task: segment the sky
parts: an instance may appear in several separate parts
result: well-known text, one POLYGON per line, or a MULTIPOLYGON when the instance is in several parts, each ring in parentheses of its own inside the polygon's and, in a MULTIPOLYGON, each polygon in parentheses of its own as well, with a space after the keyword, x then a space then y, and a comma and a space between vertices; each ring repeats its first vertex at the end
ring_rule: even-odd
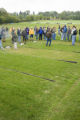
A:
POLYGON ((16 12, 21 12, 19 11, 25 12, 23 11, 30 10, 32 14, 33 10, 35 13, 49 11, 57 11, 59 13, 65 10, 66 11, 80 11, 80 0, 0 0, 0 8, 4 8, 8 11, 7 12, 11 13, 16 12))

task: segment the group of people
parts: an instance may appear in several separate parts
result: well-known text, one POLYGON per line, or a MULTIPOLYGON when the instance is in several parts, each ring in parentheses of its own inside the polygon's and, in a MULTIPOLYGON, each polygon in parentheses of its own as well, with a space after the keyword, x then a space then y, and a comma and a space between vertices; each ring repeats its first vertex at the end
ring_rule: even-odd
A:
POLYGON ((56 39, 56 35, 55 31, 56 33, 56 29, 54 26, 52 29, 48 27, 47 26, 47 30, 46 27, 41 28, 43 27, 37 28, 36 26, 34 29, 32 28, 29 29, 27 26, 24 30, 22 30, 19 28, 17 29, 17 33, 16 31, 13 27, 11 31, 12 39, 12 43, 16 42, 17 40, 20 44, 21 42, 21 36, 23 39, 24 44, 26 44, 26 41, 29 39, 33 40, 34 35, 35 37, 36 38, 34 39, 39 40, 37 39, 42 40, 44 36, 44 40, 47 40, 46 46, 47 46, 49 41, 50 41, 49 46, 51 45, 51 39, 55 40, 56 39))
MULTIPOLYGON (((5 42, 5 38, 11 36, 8 34, 11 34, 12 38, 12 43, 19 42, 21 45, 21 36, 23 39, 24 44, 26 44, 26 41, 29 39, 33 40, 34 35, 36 40, 41 40, 43 39, 47 41, 46 44, 47 47, 49 42, 49 46, 51 45, 51 41, 54 40, 56 40, 56 31, 57 33, 56 27, 51 28, 49 27, 46 28, 46 27, 41 28, 43 27, 38 28, 35 26, 33 30, 33 28, 29 28, 27 27, 23 30, 22 31, 19 27, 17 30, 17 31, 13 28, 10 29, 10 30, 6 27, 7 28, 2 27, 0 30, 0 49, 2 46, 2 38, 4 43, 5 42)), ((75 45, 76 38, 77 32, 77 30, 75 26, 74 25, 71 29, 70 26, 68 27, 65 25, 62 27, 61 28, 59 24, 58 31, 58 36, 60 36, 62 41, 63 39, 64 41, 68 40, 68 41, 72 40, 72 45, 75 45)), ((79 41, 80 39, 80 28, 79 30, 79 41)))
MULTIPOLYGON (((72 45, 75 45, 76 38, 77 32, 77 30, 75 26, 73 26, 71 30, 70 26, 68 26, 68 29, 66 25, 64 25, 61 29, 59 25, 58 32, 58 34, 61 35, 61 40, 66 40, 64 41, 68 40, 68 41, 72 40, 72 45)), ((79 30, 79 41, 80 39, 80 28, 79 30)))

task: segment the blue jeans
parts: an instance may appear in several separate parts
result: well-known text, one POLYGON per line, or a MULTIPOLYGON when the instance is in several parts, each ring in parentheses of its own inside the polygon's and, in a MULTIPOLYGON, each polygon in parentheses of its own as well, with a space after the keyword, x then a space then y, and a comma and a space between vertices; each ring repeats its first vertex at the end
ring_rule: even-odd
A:
POLYGON ((38 33, 36 33, 36 40, 38 40, 38 33))
POLYGON ((76 35, 72 35, 72 45, 75 45, 76 37, 76 35))
POLYGON ((50 47, 51 43, 51 38, 47 38, 47 40, 46 47, 48 44, 48 42, 50 42, 49 45, 50 47))
POLYGON ((67 39, 69 42, 70 38, 70 34, 67 34, 67 39))
POLYGON ((62 33, 64 34, 64 40, 66 40, 67 33, 66 35, 66 33, 62 33))
POLYGON ((56 40, 56 34, 54 32, 52 35, 53 40, 56 40))
POLYGON ((61 39, 62 41, 64 37, 64 33, 62 33, 61 35, 61 39))
POLYGON ((0 48, 2 48, 2 41, 0 39, 0 48))
POLYGON ((21 40, 21 36, 18 36, 18 41, 20 44, 21 40))
POLYGON ((33 34, 32 35, 31 33, 30 38, 33 38, 33 34))
POLYGON ((59 28, 58 31, 58 35, 61 35, 60 30, 59 28))
POLYGON ((46 35, 44 33, 44 40, 46 40, 46 35))

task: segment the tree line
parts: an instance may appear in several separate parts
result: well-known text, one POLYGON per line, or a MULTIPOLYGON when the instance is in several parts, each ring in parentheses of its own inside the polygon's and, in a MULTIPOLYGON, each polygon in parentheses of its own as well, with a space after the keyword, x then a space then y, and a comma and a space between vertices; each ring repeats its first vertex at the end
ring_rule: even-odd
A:
POLYGON ((12 13, 8 13, 4 8, 0 8, 0 24, 7 23, 12 23, 23 22, 30 21, 45 20, 80 20, 80 11, 72 12, 74 11, 64 11, 60 13, 59 13, 55 11, 40 12, 37 14, 36 15, 34 11, 32 14, 31 14, 29 10, 24 11, 26 12, 21 12, 21 10, 18 14, 17 12, 12 13))

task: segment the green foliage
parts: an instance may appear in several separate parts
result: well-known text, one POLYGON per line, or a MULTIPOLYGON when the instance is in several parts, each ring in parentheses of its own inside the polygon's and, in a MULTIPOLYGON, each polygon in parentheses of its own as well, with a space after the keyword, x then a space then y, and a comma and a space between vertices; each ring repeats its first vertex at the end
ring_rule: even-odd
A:
POLYGON ((4 9, 2 8, 0 8, 0 24, 7 23, 13 23, 20 22, 31 21, 46 20, 60 20, 58 19, 63 20, 80 20, 80 11, 72 12, 74 11, 69 12, 71 11, 64 11, 60 13, 59 13, 55 11, 40 12, 37 14, 36 15, 33 11, 33 15, 32 13, 31 15, 29 10, 24 11, 26 12, 21 12, 21 11, 18 13, 15 12, 11 14, 10 13, 6 13, 8 12, 4 9))
POLYGON ((0 24, 7 23, 15 23, 20 21, 19 18, 9 14, 10 13, 6 13, 8 12, 4 9, 0 9, 0 24))

